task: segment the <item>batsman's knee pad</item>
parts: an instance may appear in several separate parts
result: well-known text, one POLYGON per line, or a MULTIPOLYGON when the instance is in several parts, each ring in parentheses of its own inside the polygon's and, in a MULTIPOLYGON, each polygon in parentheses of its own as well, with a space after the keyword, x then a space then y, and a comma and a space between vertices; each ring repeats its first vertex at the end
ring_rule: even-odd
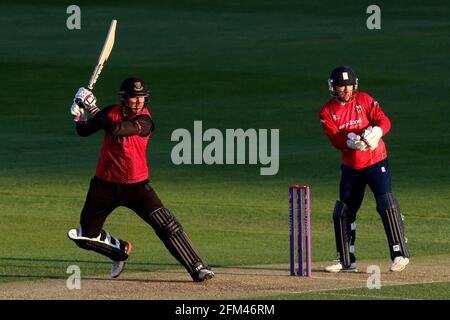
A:
POLYGON ((333 214, 334 229, 335 231, 336 248, 338 253, 338 258, 345 268, 349 268, 352 262, 351 259, 351 254, 354 254, 354 247, 351 243, 352 233, 353 229, 357 226, 352 222, 354 221, 349 221, 347 205, 343 202, 338 200, 337 199, 333 214))
POLYGON ((76 243, 80 247, 87 250, 91 250, 101 254, 109 258, 114 261, 125 261, 128 257, 131 251, 131 243, 118 239, 112 236, 106 231, 103 229, 98 237, 94 238, 83 237, 81 227, 76 229, 72 229, 68 231, 68 237, 76 243))
POLYGON ((387 193, 376 197, 377 206, 377 210, 382 220, 388 241, 391 257, 393 259, 397 256, 409 257, 409 252, 406 243, 405 230, 403 220, 403 216, 401 213, 399 205, 396 199, 392 193, 387 193))
POLYGON ((198 274, 200 270, 208 267, 206 263, 195 248, 190 239, 183 229, 181 225, 172 213, 166 208, 159 208, 148 215, 148 221, 171 254, 185 267, 195 282, 198 281, 198 274))

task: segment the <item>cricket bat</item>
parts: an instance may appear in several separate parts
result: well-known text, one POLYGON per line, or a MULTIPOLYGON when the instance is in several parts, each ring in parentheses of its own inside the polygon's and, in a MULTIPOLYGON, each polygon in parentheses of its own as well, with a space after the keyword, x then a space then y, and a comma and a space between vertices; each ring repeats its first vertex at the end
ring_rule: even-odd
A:
POLYGON ((109 57, 113 47, 115 39, 115 35, 117 20, 112 20, 107 36, 97 63, 92 74, 87 87, 90 90, 92 90, 97 81, 98 78, 102 70, 105 63, 109 57))

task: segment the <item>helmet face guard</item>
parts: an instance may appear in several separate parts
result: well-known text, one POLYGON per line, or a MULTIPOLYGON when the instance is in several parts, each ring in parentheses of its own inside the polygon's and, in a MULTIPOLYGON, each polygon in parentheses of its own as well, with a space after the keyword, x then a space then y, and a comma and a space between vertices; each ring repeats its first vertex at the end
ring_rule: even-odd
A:
POLYGON ((337 86, 346 86, 353 85, 353 92, 357 92, 358 88, 358 79, 355 73, 350 67, 346 66, 342 66, 336 68, 332 71, 329 79, 328 80, 328 88, 331 96, 338 98, 339 93, 336 89, 337 86))
POLYGON ((149 97, 149 90, 147 84, 142 80, 135 77, 131 77, 124 80, 121 85, 120 89, 118 93, 121 99, 121 103, 124 107, 126 112, 129 114, 137 114, 144 108, 148 107, 149 97), (143 108, 137 112, 131 108, 128 104, 127 99, 135 97, 145 97, 143 108))

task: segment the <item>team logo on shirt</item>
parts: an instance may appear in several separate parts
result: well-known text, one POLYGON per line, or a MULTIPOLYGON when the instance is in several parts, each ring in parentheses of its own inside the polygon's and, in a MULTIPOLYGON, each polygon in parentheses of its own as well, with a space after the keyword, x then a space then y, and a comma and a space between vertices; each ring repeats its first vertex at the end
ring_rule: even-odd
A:
POLYGON ((361 105, 357 105, 356 108, 356 110, 359 114, 362 110, 362 106, 361 105))

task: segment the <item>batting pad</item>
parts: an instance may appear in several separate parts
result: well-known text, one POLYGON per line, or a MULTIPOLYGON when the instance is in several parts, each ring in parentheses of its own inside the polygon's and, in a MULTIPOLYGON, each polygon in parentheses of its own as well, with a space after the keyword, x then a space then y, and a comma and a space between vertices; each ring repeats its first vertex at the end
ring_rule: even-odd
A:
POLYGON ((183 229, 181 225, 170 211, 165 208, 159 208, 150 214, 148 218, 150 224, 154 229, 159 238, 161 239, 169 251, 186 269, 192 277, 194 281, 198 281, 198 274, 201 269, 207 268, 207 265, 204 261, 188 236, 183 229))
POLYGON ((72 240, 81 248, 94 251, 107 257, 114 261, 125 261, 128 257, 131 250, 131 244, 122 240, 116 238, 110 235, 108 231, 102 230, 98 237, 94 238, 83 237, 81 227, 76 229, 72 229, 68 231, 68 237, 72 240))

